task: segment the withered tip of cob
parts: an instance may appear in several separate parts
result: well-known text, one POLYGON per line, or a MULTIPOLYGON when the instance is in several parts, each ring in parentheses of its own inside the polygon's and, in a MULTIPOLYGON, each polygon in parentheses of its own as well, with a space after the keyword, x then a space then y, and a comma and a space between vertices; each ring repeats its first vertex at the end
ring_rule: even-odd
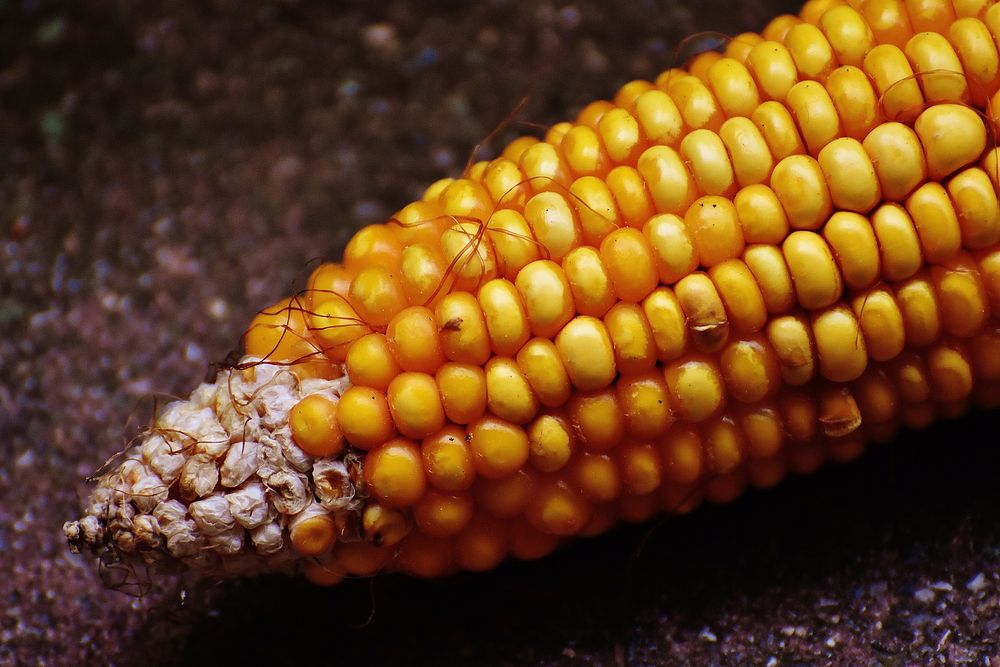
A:
MULTIPOLYGON (((237 367, 220 370, 214 382, 201 385, 188 399, 170 403, 155 417, 153 425, 114 464, 113 468, 97 476, 82 519, 68 522, 62 527, 72 550, 92 552, 104 562, 157 571, 196 570, 208 576, 226 577, 298 570, 301 559, 327 553, 335 540, 356 541, 365 535, 363 478, 360 458, 336 438, 326 437, 324 447, 307 452, 295 442, 293 430, 312 427, 314 437, 317 425, 308 413, 311 406, 335 406, 348 383, 345 376, 330 380, 301 378, 286 365, 264 363, 249 356, 237 367)), ((368 529, 378 532, 387 519, 367 518, 368 529)))

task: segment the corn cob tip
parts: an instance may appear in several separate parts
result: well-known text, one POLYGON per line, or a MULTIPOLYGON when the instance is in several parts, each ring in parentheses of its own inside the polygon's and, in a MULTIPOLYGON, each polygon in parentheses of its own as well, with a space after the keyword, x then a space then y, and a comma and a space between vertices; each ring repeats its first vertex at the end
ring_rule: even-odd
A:
POLYGON ((124 452, 112 468, 98 476, 82 518, 64 523, 63 531, 73 552, 87 551, 97 556, 102 566, 123 565, 130 570, 177 571, 188 569, 213 577, 247 576, 269 572, 292 572, 302 567, 302 560, 328 551, 335 540, 357 540, 365 533, 364 517, 370 529, 385 531, 392 518, 364 516, 365 498, 360 458, 339 447, 314 449, 318 436, 302 447, 296 440, 297 421, 309 421, 301 413, 316 404, 335 407, 348 384, 345 376, 330 380, 301 378, 285 366, 264 363, 247 356, 237 367, 220 370, 214 382, 201 385, 187 400, 172 402, 156 415, 152 426, 124 452))

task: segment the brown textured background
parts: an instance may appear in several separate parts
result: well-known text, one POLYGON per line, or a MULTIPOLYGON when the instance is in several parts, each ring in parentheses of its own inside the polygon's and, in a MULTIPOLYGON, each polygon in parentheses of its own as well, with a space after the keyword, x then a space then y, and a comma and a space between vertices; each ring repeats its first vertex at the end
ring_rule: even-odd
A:
POLYGON ((671 64, 677 41, 695 31, 759 29, 774 14, 796 8, 788 1, 620 2, 445 2, 333 3, 174 0, 159 2, 0 1, 0 664, 191 664, 276 661, 365 664, 607 665, 702 664, 998 664, 1000 525, 996 415, 975 415, 879 449, 858 462, 686 517, 623 530, 567 549, 538 564, 507 564, 494 573, 428 583, 390 576, 325 590, 278 578, 214 585, 168 581, 140 600, 103 589, 92 562, 67 553, 59 526, 78 509, 81 479, 121 445, 149 411, 151 392, 186 393, 230 350, 255 310, 302 285, 314 257, 336 257, 353 228, 387 217, 435 178, 460 171, 472 147, 527 95, 523 120, 548 124, 632 78, 649 77, 671 64))

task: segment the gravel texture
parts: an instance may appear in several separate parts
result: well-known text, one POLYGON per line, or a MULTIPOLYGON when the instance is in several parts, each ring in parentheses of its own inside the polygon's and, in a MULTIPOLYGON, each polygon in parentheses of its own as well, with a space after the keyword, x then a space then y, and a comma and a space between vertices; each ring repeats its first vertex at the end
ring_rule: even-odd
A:
POLYGON ((78 512, 84 477, 136 433, 158 396, 185 394, 230 352, 255 310, 302 285, 317 257, 336 257, 352 229, 387 216, 439 176, 460 172, 472 149, 527 95, 523 126, 506 129, 486 157, 517 132, 561 119, 631 78, 648 77, 674 63, 675 46, 687 35, 707 28, 734 35, 795 4, 775 1, 674 3, 433 2, 339 3, 211 1, 61 3, 47 0, 0 0, 0 664, 190 664, 246 662, 481 665, 830 664, 1000 664, 1000 494, 996 415, 977 414, 883 446, 852 466, 836 467, 736 502, 577 544, 540 563, 506 565, 493 573, 428 583, 393 577, 352 581, 329 591, 282 578, 216 584, 165 579, 139 599, 104 589, 94 563, 68 553, 59 527, 78 512))

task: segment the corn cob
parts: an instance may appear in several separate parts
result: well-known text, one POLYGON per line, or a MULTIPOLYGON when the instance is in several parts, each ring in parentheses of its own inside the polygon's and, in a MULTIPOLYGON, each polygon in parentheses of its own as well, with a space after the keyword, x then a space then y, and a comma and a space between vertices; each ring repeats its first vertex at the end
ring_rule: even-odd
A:
POLYGON ((462 178, 440 180, 386 223, 362 228, 346 247, 342 263, 320 265, 303 292, 260 312, 244 336, 245 360, 159 414, 152 428, 114 469, 100 477, 83 519, 65 525, 69 543, 114 561, 157 566, 183 565, 216 576, 298 571, 320 585, 391 569, 425 577, 492 568, 506 557, 541 558, 570 536, 599 534, 617 523, 734 499, 746 486, 769 487, 786 476, 859 456, 866 444, 962 411, 972 402, 994 407, 1000 400, 1000 152, 991 145, 1000 85, 1000 8, 985 0, 810 0, 798 17, 779 16, 759 35, 747 34, 649 82, 635 81, 549 130, 542 141, 522 136, 493 161, 473 163, 462 178))

